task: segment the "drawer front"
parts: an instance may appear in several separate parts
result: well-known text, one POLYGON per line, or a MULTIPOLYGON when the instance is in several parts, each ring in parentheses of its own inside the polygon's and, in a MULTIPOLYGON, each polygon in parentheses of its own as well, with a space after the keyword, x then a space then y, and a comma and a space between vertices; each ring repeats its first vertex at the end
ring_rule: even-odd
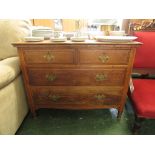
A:
POLYGON ((76 86, 80 85, 82 86, 93 85, 102 86, 100 85, 112 86, 116 85, 117 86, 122 86, 124 83, 126 73, 126 69, 125 68, 123 69, 103 69, 87 70, 83 69, 79 70, 80 69, 74 70, 66 70, 56 69, 50 70, 52 69, 29 69, 28 71, 29 81, 30 85, 47 86, 51 85, 52 86, 76 86))
POLYGON ((53 50, 41 50, 25 51, 24 54, 25 61, 27 64, 34 63, 44 63, 48 64, 46 63, 57 64, 73 64, 74 62, 74 56, 75 50, 73 49, 60 49, 56 50, 57 49, 53 50))
POLYGON ((80 50, 79 53, 80 57, 79 55, 79 62, 82 64, 96 64, 100 65, 107 64, 115 64, 119 65, 128 64, 129 58, 129 54, 130 50, 90 50, 86 49, 84 50, 80 50))
POLYGON ((34 89, 33 91, 33 95, 34 103, 37 104, 71 104, 76 105, 74 104, 97 105, 114 105, 119 103, 121 99, 121 95, 122 91, 119 89, 107 89, 99 87, 76 87, 51 87, 53 88, 48 88, 34 89))

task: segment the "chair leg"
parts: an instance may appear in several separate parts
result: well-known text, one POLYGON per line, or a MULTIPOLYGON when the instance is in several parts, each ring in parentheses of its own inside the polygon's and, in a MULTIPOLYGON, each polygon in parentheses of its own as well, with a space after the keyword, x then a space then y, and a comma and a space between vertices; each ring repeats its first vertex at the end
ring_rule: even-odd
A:
POLYGON ((136 135, 138 134, 141 127, 141 125, 144 120, 144 118, 140 118, 136 116, 135 115, 135 120, 134 125, 132 131, 133 134, 136 135))

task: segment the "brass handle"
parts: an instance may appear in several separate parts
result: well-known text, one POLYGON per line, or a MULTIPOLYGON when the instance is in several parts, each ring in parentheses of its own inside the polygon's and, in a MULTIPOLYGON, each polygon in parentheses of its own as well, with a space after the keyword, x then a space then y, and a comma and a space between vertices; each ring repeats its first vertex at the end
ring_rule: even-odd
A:
POLYGON ((45 59, 49 62, 54 60, 55 58, 55 56, 50 52, 47 53, 47 54, 43 56, 44 58, 45 59))
POLYGON ((57 102, 60 98, 60 96, 58 95, 49 94, 48 97, 48 99, 54 101, 52 102, 57 102))
POLYGON ((96 99, 100 101, 106 98, 107 97, 103 94, 98 94, 94 96, 95 98, 96 99))
POLYGON ((56 75, 51 73, 52 74, 46 74, 46 76, 45 76, 48 81, 53 81, 58 77, 56 75))
POLYGON ((107 75, 103 74, 97 74, 96 77, 96 81, 103 81, 107 79, 107 75))
POLYGON ((103 63, 105 63, 109 60, 109 56, 105 55, 102 55, 97 58, 103 63))

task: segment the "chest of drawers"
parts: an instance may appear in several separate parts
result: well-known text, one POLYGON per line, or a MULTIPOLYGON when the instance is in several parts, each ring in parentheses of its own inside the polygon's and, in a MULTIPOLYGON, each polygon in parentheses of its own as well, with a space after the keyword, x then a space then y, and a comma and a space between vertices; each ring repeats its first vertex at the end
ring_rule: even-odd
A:
POLYGON ((15 43, 13 44, 18 50, 22 72, 30 109, 34 117, 37 109, 42 108, 71 109, 93 109, 116 108, 118 109, 118 117, 121 116, 124 106, 126 100, 126 96, 135 53, 136 51, 136 47, 140 44, 137 42, 119 43, 89 42, 74 43, 69 41, 64 43, 55 43, 48 41, 42 42, 27 42, 15 43))

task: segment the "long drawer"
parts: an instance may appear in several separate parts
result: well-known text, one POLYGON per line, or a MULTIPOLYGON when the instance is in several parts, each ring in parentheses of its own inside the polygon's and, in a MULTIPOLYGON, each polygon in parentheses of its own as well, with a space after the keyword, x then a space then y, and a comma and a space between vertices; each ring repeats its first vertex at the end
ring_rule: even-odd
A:
POLYGON ((111 86, 121 86, 124 84, 126 72, 126 68, 116 69, 92 69, 72 69, 68 70, 64 69, 49 69, 41 68, 43 69, 34 68, 30 68, 28 69, 29 83, 30 85, 45 86, 80 86, 78 85, 85 86, 89 85, 104 86, 102 85, 111 86))
POLYGON ((74 55, 75 49, 57 49, 53 50, 26 50, 24 53, 25 62, 28 64, 35 63, 42 63, 49 64, 47 63, 54 64, 73 64, 74 62, 74 55))
POLYGON ((101 65, 105 64, 106 65, 127 65, 129 61, 129 50, 118 50, 106 49, 108 50, 102 49, 95 49, 97 50, 91 49, 78 49, 79 53, 79 55, 77 58, 75 53, 76 49, 77 48, 72 48, 74 49, 63 49, 45 50, 26 50, 24 53, 25 62, 28 64, 36 63, 53 64, 73 64, 76 62, 78 62, 80 64, 84 64, 101 65))
POLYGON ((109 49, 105 50, 104 48, 104 50, 100 50, 96 49, 97 50, 91 49, 93 50, 89 49, 79 49, 79 63, 82 64, 93 64, 102 65, 104 64, 109 65, 107 64, 112 65, 110 64, 117 65, 115 64, 120 65, 124 65, 128 64, 129 60, 129 54, 130 50, 122 50, 118 49, 120 50, 114 49, 116 50, 109 49))
POLYGON ((81 104, 96 105, 114 105, 119 103, 121 99, 122 90, 117 88, 117 89, 112 88, 94 87, 77 87, 79 86, 73 87, 63 87, 59 86, 61 87, 42 87, 41 89, 37 88, 32 89, 33 97, 35 105, 36 104, 71 104, 75 105, 78 104, 83 105, 81 104))

